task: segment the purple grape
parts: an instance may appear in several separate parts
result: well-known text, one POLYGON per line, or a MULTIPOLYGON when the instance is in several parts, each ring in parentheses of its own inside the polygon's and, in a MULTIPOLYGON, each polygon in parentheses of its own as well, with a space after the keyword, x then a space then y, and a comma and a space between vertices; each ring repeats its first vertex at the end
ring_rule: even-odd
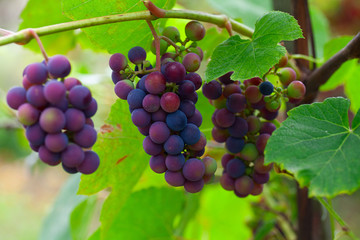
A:
POLYGON ((162 146, 161 144, 157 144, 153 142, 149 136, 147 136, 143 141, 143 147, 145 152, 150 155, 154 156, 159 155, 162 151, 162 146))
POLYGON ((202 123, 202 116, 200 112, 196 109, 195 110, 194 114, 190 117, 189 117, 187 121, 188 123, 192 123, 196 125, 198 127, 200 127, 202 123))
POLYGON ((228 129, 219 128, 215 126, 214 126, 212 130, 212 136, 215 141, 220 143, 224 143, 226 140, 230 135, 228 129))
POLYGON ((258 173, 262 174, 266 174, 266 173, 270 172, 273 166, 273 163, 266 165, 264 165, 264 156, 259 156, 254 163, 254 170, 258 173))
POLYGON ((185 68, 187 72, 194 72, 198 70, 200 66, 201 60, 199 56, 197 54, 193 53, 187 53, 184 57, 182 63, 185 68))
POLYGON ((109 60, 109 65, 112 70, 116 72, 120 72, 120 71, 125 69, 128 64, 128 62, 126 58, 123 54, 120 53, 116 53, 112 55, 109 60))
POLYGON ((242 139, 240 138, 230 137, 226 140, 225 145, 226 149, 231 153, 238 153, 243 149, 245 145, 245 141, 242 139))
POLYGON ((199 128, 195 125, 191 123, 190 123, 186 125, 184 129, 180 132, 180 136, 183 140, 185 144, 191 145, 197 143, 200 139, 200 132, 199 128))
POLYGON ((120 81, 123 80, 127 79, 131 77, 129 74, 125 73, 119 74, 121 73, 113 71, 111 75, 112 80, 114 84, 115 84, 120 81))
POLYGON ((190 181, 196 181, 201 180, 205 173, 205 167, 204 163, 200 160, 196 158, 189 158, 185 163, 182 171, 185 178, 190 181))
POLYGON ((140 127, 144 127, 150 124, 151 120, 151 115, 143 109, 141 108, 134 110, 131 115, 132 122, 133 122, 135 126, 140 127))
POLYGON ((243 175, 245 174, 246 166, 240 159, 236 158, 234 158, 227 163, 226 168, 226 172, 230 177, 234 178, 238 178, 243 175))
POLYGON ((259 88, 256 86, 250 85, 252 86, 247 87, 245 91, 245 96, 248 102, 254 104, 259 102, 263 97, 261 93, 260 92, 259 88))
POLYGON ((167 113, 164 110, 160 109, 157 111, 152 113, 151 115, 151 119, 153 122, 160 121, 165 122, 166 120, 167 113))
POLYGON ((66 149, 62 152, 61 157, 63 164, 67 166, 67 167, 74 168, 78 166, 84 161, 85 155, 84 151, 81 148, 81 147, 74 143, 69 143, 66 149))
POLYGON ((65 113, 65 117, 66 121, 65 128, 71 131, 73 131, 75 132, 80 130, 84 127, 85 123, 85 116, 83 112, 77 109, 73 108, 69 108, 65 113))
POLYGON ((205 148, 201 149, 203 150, 198 151, 190 150, 189 152, 189 156, 192 158, 201 157, 203 156, 205 152, 205 148))
POLYGON ((171 130, 176 131, 180 131, 184 129, 187 123, 187 119, 185 114, 181 111, 179 110, 175 112, 168 114, 166 118, 166 123, 171 130))
POLYGON ((155 123, 151 124, 149 131, 149 135, 152 141, 158 144, 161 144, 165 142, 170 136, 170 130, 165 122, 153 122, 155 123))
POLYGON ((167 169, 165 163, 165 156, 161 154, 160 155, 152 156, 150 159, 149 163, 150 167, 154 172, 159 173, 164 173, 167 169))
POLYGON ((51 104, 55 104, 63 100, 66 96, 66 89, 65 84, 56 80, 51 80, 46 83, 43 92, 44 90, 44 95, 47 101, 51 103, 51 104))
POLYGON ((226 153, 227 154, 224 154, 221 160, 221 163, 224 169, 226 169, 226 166, 228 162, 234 158, 234 156, 230 154, 226 153))
POLYGON ((51 166, 55 166, 59 164, 61 161, 61 155, 58 153, 56 153, 52 152, 45 147, 46 146, 41 146, 38 151, 40 160, 45 163, 51 166))
POLYGON ((198 41, 204 38, 205 34, 206 31, 204 27, 200 22, 196 21, 192 20, 194 21, 190 21, 185 27, 185 33, 188 39, 192 41, 198 41))
POLYGON ((56 55, 52 57, 50 57, 48 62, 47 65, 49 73, 49 74, 55 78, 63 78, 67 76, 70 72, 71 70, 71 66, 69 61, 65 56, 61 55, 56 55))
POLYGON ((241 93, 241 89, 239 85, 235 83, 231 83, 227 85, 226 85, 223 90, 223 96, 226 98, 235 93, 241 93))
POLYGON ((231 178, 229 174, 225 173, 224 172, 220 179, 220 183, 221 185, 225 190, 232 191, 235 189, 235 182, 233 178, 231 178))
POLYGON ((215 80, 209 82, 204 84, 202 88, 202 91, 205 97, 213 100, 219 98, 222 94, 222 88, 220 83, 215 80))
POLYGON ((38 123, 35 124, 30 126, 29 125, 26 129, 26 137, 29 142, 33 145, 39 146, 43 144, 45 140, 46 133, 43 131, 38 123))
POLYGON ((80 146, 84 148, 88 148, 92 147, 95 143, 97 138, 97 133, 95 129, 89 125, 86 124, 82 129, 74 134, 74 142, 80 146))
POLYGON ((211 175, 215 173, 217 168, 217 165, 216 160, 208 156, 204 158, 203 157, 203 162, 205 166, 205 175, 211 175))
POLYGON ((93 97, 88 107, 83 111, 85 115, 86 118, 90 118, 90 117, 94 116, 97 111, 98 105, 97 106, 97 102, 93 97))
POLYGON ((143 99, 146 95, 146 94, 143 90, 139 89, 135 89, 131 91, 130 91, 127 97, 127 101, 129 105, 130 108, 135 109, 140 108, 142 107, 142 103, 143 99))
POLYGON ((236 190, 235 188, 234 192, 236 196, 240 198, 244 198, 248 196, 248 194, 242 194, 236 191, 236 190))
POLYGON ((218 126, 222 128, 226 128, 232 126, 235 122, 236 118, 234 114, 228 110, 226 109, 221 109, 217 111, 215 118, 215 120, 218 126))
POLYGON ((255 183, 260 184, 264 184, 268 182, 270 177, 269 173, 265 173, 265 174, 258 173, 255 171, 252 176, 253 179, 255 183))
POLYGON ((154 94, 159 94, 165 90, 166 86, 166 80, 164 76, 159 72, 152 72, 146 77, 145 82, 145 87, 148 92, 154 94))
POLYGON ((32 63, 26 67, 26 76, 28 81, 33 84, 41 84, 45 83, 48 77, 48 71, 45 65, 41 63, 32 63))
POLYGON ((263 189, 263 185, 261 184, 254 183, 254 187, 250 194, 254 196, 256 196, 262 193, 263 189))
POLYGON ((27 90, 28 89, 35 84, 29 82, 26 75, 25 77, 24 75, 22 82, 23 88, 27 90))
POLYGON ((167 82, 171 82, 178 83, 184 80, 185 79, 186 71, 185 67, 180 63, 178 62, 170 62, 166 64, 164 68, 164 74, 167 81, 167 82))
POLYGON ((259 153, 259 154, 263 154, 268 140, 270 138, 270 134, 264 133, 259 135, 256 141, 256 147, 259 153))
POLYGON ((91 174, 95 172, 98 169, 100 162, 99 156, 95 152, 91 151, 85 151, 85 154, 83 162, 79 165, 77 167, 77 171, 78 171, 84 174, 91 174))
POLYGON ((76 167, 69 167, 67 166, 63 163, 62 162, 62 166, 64 170, 65 171, 70 174, 74 174, 78 173, 78 171, 76 167))
POLYGON ((92 119, 91 118, 87 118, 86 120, 85 118, 85 124, 90 125, 92 127, 94 127, 94 123, 92 119))
POLYGON ((151 94, 147 94, 144 98, 142 104, 143 107, 147 112, 152 113, 158 111, 160 108, 160 97, 156 95, 151 94))
POLYGON ((69 107, 69 103, 67 99, 68 98, 63 98, 62 100, 54 104, 52 104, 49 106, 59 108, 61 111, 66 112, 66 111, 69 107))
POLYGON ((249 195, 252 191, 254 187, 254 182, 250 176, 244 175, 237 179, 236 178, 235 185, 235 190, 242 195, 249 195))
POLYGON ((58 153, 62 151, 67 147, 68 143, 68 138, 66 134, 62 133, 56 133, 54 134, 47 134, 45 138, 45 145, 47 149, 53 152, 58 153))
POLYGON ((38 152, 40 147, 43 145, 37 145, 30 142, 29 141, 29 145, 31 149, 35 152, 38 152))
POLYGON ((17 118, 21 124, 22 123, 24 125, 29 126, 37 122, 39 118, 40 112, 40 111, 30 104, 29 103, 25 103, 18 107, 17 118))
POLYGON ((128 58, 132 63, 136 64, 140 64, 144 61, 146 60, 146 52, 142 47, 138 46, 131 48, 128 53, 128 58))
POLYGON ((128 94, 134 89, 134 85, 132 81, 125 79, 126 80, 121 80, 117 82, 114 88, 115 93, 120 99, 127 100, 128 94))
POLYGON ((175 155, 180 154, 184 149, 184 143, 181 137, 177 135, 171 135, 166 141, 164 144, 164 149, 168 154, 175 155))
POLYGON ((195 92, 195 86, 193 82, 189 80, 184 80, 179 83, 178 94, 179 92, 180 97, 185 97, 189 95, 190 95, 195 92))
POLYGON ((228 128, 229 132, 232 137, 235 137, 239 138, 243 137, 247 134, 248 130, 248 125, 246 120, 241 117, 236 117, 234 124, 228 128))
POLYGON ((183 186, 185 182, 185 178, 183 176, 181 172, 176 172, 167 170, 165 173, 165 179, 168 184, 175 187, 183 186))
POLYGON ((277 115, 278 117, 278 112, 272 112, 267 110, 266 108, 262 108, 260 111, 261 115, 261 117, 269 121, 276 119, 277 115))
POLYGON ((245 96, 239 93, 235 93, 233 94, 232 94, 228 97, 226 102, 226 106, 228 110, 234 113, 238 113, 244 110, 246 107, 247 102, 245 96))
POLYGON ((7 103, 11 108, 17 110, 22 104, 26 103, 26 90, 22 87, 12 87, 8 92, 6 97, 7 103))
POLYGON ((194 115, 195 111, 195 105, 192 101, 188 100, 185 100, 181 101, 179 109, 180 110, 185 114, 187 118, 188 118, 194 115))
POLYGON ((165 163, 168 170, 173 171, 177 171, 181 170, 185 162, 185 158, 183 154, 178 154, 176 155, 167 155, 165 159, 165 163))
POLYGON ((276 130, 276 126, 273 123, 269 122, 266 122, 262 123, 262 124, 261 128, 259 132, 260 132, 260 134, 266 133, 270 135, 276 130))
POLYGON ((198 142, 192 145, 187 146, 190 147, 188 148, 194 151, 201 151, 205 148, 207 141, 205 136, 204 133, 200 132, 200 138, 198 142))
POLYGON ((34 85, 27 90, 26 94, 26 98, 29 103, 35 107, 40 108, 46 107, 48 103, 44 95, 44 87, 41 85, 34 85))
POLYGON ((70 103, 75 107, 79 109, 85 109, 88 107, 92 100, 92 96, 90 91, 87 87, 77 85, 79 86, 75 86, 69 91, 69 95, 68 95, 70 103))
POLYGON ((145 92, 147 92, 147 90, 145 86, 145 79, 147 78, 148 74, 143 76, 142 76, 140 80, 137 82, 136 87, 137 88, 143 90, 145 92))
POLYGON ((191 72, 186 75, 185 74, 185 79, 190 81, 193 82, 194 86, 195 86, 195 90, 197 90, 201 87, 202 83, 202 80, 200 75, 196 73, 191 72))
POLYGON ((143 135, 146 136, 150 135, 149 134, 149 132, 150 126, 148 125, 142 128, 138 127, 139 132, 143 135))
POLYGON ((66 120, 65 115, 62 111, 57 108, 51 107, 49 107, 44 110, 41 114, 39 120, 40 125, 43 130, 49 133, 57 133, 61 131, 65 126, 66 120))
POLYGON ((204 186, 204 181, 205 180, 201 179, 197 181, 185 181, 184 186, 184 188, 187 192, 192 193, 196 193, 201 191, 204 186))
POLYGON ((69 77, 70 78, 66 78, 64 81, 64 85, 67 90, 70 91, 73 87, 78 85, 82 85, 80 81, 79 80, 75 78, 69 77))
POLYGON ((184 97, 181 98, 184 100, 189 100, 193 102, 195 104, 196 104, 198 100, 198 96, 197 92, 193 92, 192 94, 184 96, 184 97))

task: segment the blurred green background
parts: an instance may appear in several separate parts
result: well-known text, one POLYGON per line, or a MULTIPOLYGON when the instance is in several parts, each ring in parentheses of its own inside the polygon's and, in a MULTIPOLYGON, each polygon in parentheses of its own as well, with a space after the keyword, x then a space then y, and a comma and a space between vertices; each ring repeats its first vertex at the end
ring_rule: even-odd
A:
MULTIPOLYGON (((22 71, 29 63, 42 61, 39 50, 33 51, 26 47, 12 44, 0 47, 0 202, 0 240, 65 239, 82 239, 73 232, 85 231, 84 236, 88 236, 99 227, 99 216, 102 203, 109 193, 105 190, 90 199, 76 195, 80 176, 69 177, 60 167, 52 168, 44 165, 38 161, 37 155, 31 152, 24 135, 24 131, 16 121, 14 112, 7 107, 5 100, 6 93, 12 86, 21 85, 22 71), (83 229, 74 223, 79 220, 86 222, 83 229)), ((257 233, 255 239, 278 239, 275 225, 276 213, 267 213, 261 206, 264 199, 260 197, 255 198, 239 199, 230 192, 222 191, 218 185, 212 185, 205 189, 197 201, 188 196, 187 200, 200 206, 198 211, 185 230, 185 239, 251 239, 251 229, 255 229, 257 233)), ((66 54, 72 62, 72 76, 77 77, 90 88, 98 102, 99 110, 94 119, 95 127, 99 130, 108 114, 117 97, 113 93, 113 84, 110 78, 111 72, 108 66, 109 54, 90 50, 91 43, 77 30, 79 37, 77 42, 66 42, 62 45, 51 45, 51 37, 44 37, 49 54, 66 54)), ((323 58, 323 46, 331 38, 341 35, 355 35, 360 28, 360 1, 356 0, 310 0, 318 58, 323 58)), ((272 8, 272 2, 261 0, 201 0, 197 1, 179 0, 176 7, 213 12, 224 13, 253 27, 257 18, 272 8)), ((272 179, 264 194, 277 204, 275 208, 288 214, 292 220, 296 221, 295 190, 295 183, 287 178, 273 174, 272 179)), ((357 192, 351 196, 339 196, 334 201, 335 208, 350 225, 356 234, 360 237, 360 193, 357 192)), ((21 22, 20 14, 27 4, 27 0, 0 0, 0 27, 12 31, 17 31, 21 22)), ((162 178, 147 169, 142 179, 137 186, 137 190, 153 186, 166 186, 162 178)), ((168 25, 182 26, 187 21, 169 20, 168 25)), ((343 89, 339 88, 329 94, 341 95, 343 89)), ((42 21, 39 15, 34 14, 34 24, 42 21)), ((30 22, 25 22, 26 27, 35 26, 30 22)), ((46 17, 46 10, 38 9, 42 14, 46 17)), ((210 105, 209 110, 214 111, 210 105)), ((67 35, 61 35, 65 39, 67 35)))

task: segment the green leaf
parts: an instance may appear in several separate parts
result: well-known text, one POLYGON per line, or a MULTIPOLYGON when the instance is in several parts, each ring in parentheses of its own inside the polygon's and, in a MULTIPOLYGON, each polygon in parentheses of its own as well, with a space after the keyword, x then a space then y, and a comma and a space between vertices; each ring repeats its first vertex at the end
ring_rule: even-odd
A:
POLYGON ((48 239, 56 240, 60 240, 71 239, 70 226, 70 217, 71 213, 76 206, 86 198, 86 196, 75 195, 78 188, 80 179, 80 174, 75 175, 71 176, 61 190, 52 208, 50 213, 44 221, 41 233, 39 239, 42 240, 50 240, 48 239))
POLYGON ((75 208, 71 214, 70 220, 70 224, 72 240, 82 240, 87 238, 88 234, 88 232, 94 212, 96 206, 97 200, 96 196, 91 196, 86 199, 82 202, 75 208))
POLYGON ((286 13, 273 11, 265 15, 257 21, 252 39, 243 39, 236 35, 228 39, 228 40, 216 47, 211 60, 208 65, 205 75, 207 81, 217 78, 230 71, 235 71, 231 79, 238 80, 242 80, 251 78, 257 76, 261 77, 272 67, 276 64, 285 53, 287 49, 277 44, 281 41, 290 41, 302 37, 302 32, 296 20, 290 15, 286 13))
POLYGON ((111 193, 104 203, 100 218, 102 224, 101 229, 106 231, 111 224, 123 205, 131 194, 134 187, 139 180, 144 170, 148 165, 149 157, 142 148, 143 136, 139 133, 137 128, 132 124, 131 117, 127 102, 122 100, 118 99, 111 109, 110 114, 100 132, 96 143, 92 149, 98 153, 101 162, 99 168, 94 174, 88 175, 83 175, 80 184, 79 193, 88 195, 96 193, 107 188, 111 188, 111 193))
POLYGON ((205 36, 202 40, 198 42, 198 46, 203 50, 204 54, 204 58, 205 60, 209 58, 210 58, 213 53, 214 49, 214 46, 216 46, 225 41, 228 37, 229 36, 227 31, 224 29, 223 28, 220 32, 218 28, 212 27, 208 29, 207 30, 205 36))
POLYGON ((224 0, 220 1, 216 0, 207 0, 211 5, 215 9, 220 12, 234 19, 241 19, 245 24, 251 27, 254 27, 256 20, 267 12, 273 9, 271 0, 239 0, 235 1, 231 0, 224 0))
POLYGON ((301 187, 309 187, 309 196, 316 196, 333 197, 339 194, 346 193, 350 194, 360 187, 360 163, 359 159, 360 153, 360 131, 359 126, 360 118, 359 111, 354 120, 352 128, 349 127, 348 112, 350 104, 349 100, 342 98, 328 98, 322 103, 314 103, 310 105, 302 105, 288 112, 288 117, 283 123, 281 127, 275 131, 269 140, 265 150, 265 163, 275 162, 294 174, 301 187))
MULTIPOLYGON (((32 28, 40 27, 64 22, 68 22, 70 19, 66 17, 62 14, 61 7, 61 1, 55 0, 49 0, 45 1, 41 0, 29 0, 21 15, 23 22, 20 24, 19 29, 32 28)), ((67 32, 58 33, 46 36, 41 37, 42 42, 48 54, 52 55, 59 54, 64 54, 74 48, 76 43, 76 38, 73 31, 65 31, 67 32)), ((30 44, 24 45, 37 52, 40 52, 39 46, 38 46, 36 41, 32 40, 30 44)))
MULTIPOLYGON (((131 48, 135 46, 140 46, 146 49, 150 49, 150 45, 152 38, 152 34, 145 20, 139 21, 123 22, 104 25, 83 29, 82 29, 85 33, 96 46, 105 49, 110 53, 120 52, 125 53, 131 48)), ((107 1, 105 5, 103 0, 98 0, 87 1, 79 0, 62 0, 63 8, 63 12, 70 18, 74 20, 111 15, 133 12, 146 10, 146 9, 142 1, 136 0, 112 1, 107 1)), ((175 0, 156 0, 152 2, 160 8, 169 9, 173 7, 175 3, 175 0)), ((165 25, 166 19, 161 19, 154 22, 155 27, 158 28, 165 25)))
POLYGON ((324 50, 324 45, 329 41, 330 37, 330 29, 329 22, 324 13, 315 6, 314 5, 310 5, 310 15, 313 31, 315 44, 316 48, 315 47, 317 59, 318 58, 322 58, 324 54, 323 52, 324 50))
POLYGON ((116 217, 109 231, 103 233, 103 239, 135 239, 139 240, 156 239, 172 239, 174 229, 173 228, 175 217, 181 212, 184 201, 184 196, 183 191, 179 191, 172 188, 151 188, 139 191, 132 194, 116 217))

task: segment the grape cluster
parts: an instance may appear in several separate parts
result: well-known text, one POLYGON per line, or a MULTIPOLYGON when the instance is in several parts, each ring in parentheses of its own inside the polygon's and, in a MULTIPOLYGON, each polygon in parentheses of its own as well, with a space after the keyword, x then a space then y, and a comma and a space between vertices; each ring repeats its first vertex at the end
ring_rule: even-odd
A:
MULTIPOLYGON (((186 27, 187 41, 181 42, 179 31, 174 27, 166 27, 162 33, 167 41, 161 39, 160 43, 161 63, 161 71, 154 71, 151 64, 146 61, 146 51, 140 47, 135 47, 129 50, 127 59, 122 53, 114 53, 109 60, 109 66, 113 70, 112 79, 115 84, 115 92, 118 97, 128 102, 133 124, 138 127, 139 132, 145 136, 143 147, 146 153, 152 156, 149 161, 150 167, 155 173, 165 173, 165 181, 174 187, 183 186, 187 192, 193 193, 198 192, 203 188, 204 184, 212 179, 217 167, 216 161, 209 157, 200 158, 205 153, 206 137, 199 129, 202 122, 202 115, 195 107, 198 97, 196 91, 202 86, 202 79, 195 71, 200 67, 202 52, 200 48, 194 47, 195 42, 186 47, 186 42, 199 40, 204 37, 205 29, 199 22, 191 21, 186 27), (177 52, 167 52, 170 42, 175 47, 177 52), (134 69, 129 66, 128 61, 136 65, 134 69), (140 78, 134 86, 136 77, 140 78), (175 46, 180 41, 181 46, 175 46)), ((153 42, 151 49, 155 53, 155 43, 153 42)))
POLYGON ((12 87, 7 94, 7 103, 13 109, 17 110, 17 119, 23 125, 26 130, 26 137, 32 149, 39 154, 39 158, 45 163, 51 166, 57 165, 61 163, 65 171, 72 174, 79 172, 86 174, 91 174, 98 168, 100 160, 97 154, 89 149, 93 146, 97 138, 97 133, 92 122, 91 117, 97 112, 97 102, 92 96, 90 91, 87 87, 83 86, 79 80, 75 78, 67 77, 71 70, 71 65, 67 58, 62 55, 56 55, 48 59, 48 62, 34 63, 27 66, 23 72, 23 87, 12 87))
POLYGON ((272 164, 268 165, 264 165, 264 150, 268 140, 276 127, 271 121, 275 119, 278 115, 278 111, 281 105, 281 98, 284 96, 294 103, 301 101, 305 93, 305 87, 303 83, 299 81, 295 81, 296 75, 292 68, 283 68, 278 71, 279 80, 287 89, 284 90, 280 87, 275 88, 272 83, 257 77, 246 80, 242 84, 238 81, 234 81, 230 79, 232 72, 226 74, 217 79, 203 85, 202 91, 216 109, 212 117, 212 121, 214 125, 212 132, 212 136, 215 141, 221 143, 225 143, 225 147, 228 153, 222 156, 221 162, 224 170, 220 182, 222 186, 225 190, 233 191, 239 197, 245 197, 249 195, 257 195, 261 193, 263 188, 263 184, 269 181, 269 173, 272 168, 272 164))

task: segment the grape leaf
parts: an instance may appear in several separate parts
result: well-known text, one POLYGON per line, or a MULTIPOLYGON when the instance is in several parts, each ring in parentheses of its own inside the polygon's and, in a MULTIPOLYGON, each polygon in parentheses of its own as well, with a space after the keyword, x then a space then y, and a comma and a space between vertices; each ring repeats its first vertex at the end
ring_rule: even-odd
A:
MULTIPOLYGON (((122 22, 98 26, 82 29, 85 33, 96 46, 105 49, 110 53, 120 52, 125 53, 131 48, 135 46, 140 46, 149 49, 152 38, 151 32, 145 20, 138 21, 122 22)), ((100 0, 92 0, 88 1, 78 0, 62 0, 64 14, 74 20, 111 15, 133 12, 146 10, 146 9, 142 1, 136 0, 108 1, 104 4, 104 1, 100 0)), ((156 0, 152 2, 160 8, 169 9, 173 7, 175 3, 175 0, 156 0)), ((167 19, 159 19, 154 22, 154 26, 157 28, 164 25, 167 19)))
POLYGON ((98 139, 93 148, 98 154, 101 160, 99 168, 96 172, 90 175, 83 175, 80 184, 79 193, 88 195, 96 193, 105 188, 111 188, 111 193, 104 203, 100 218, 102 224, 100 229, 107 229, 110 225, 126 200, 131 194, 134 187, 139 180, 144 170, 148 164, 149 157, 142 149, 142 144, 143 138, 131 121, 131 115, 129 112, 127 102, 122 100, 118 99, 111 109, 109 116, 98 135, 98 139))
POLYGON ((173 233, 174 218, 181 212, 184 201, 184 193, 181 191, 165 187, 167 188, 150 188, 135 192, 130 196, 121 210, 117 215, 109 231, 104 233, 104 239, 172 239, 173 233))
POLYGON ((281 167, 294 174, 301 187, 309 187, 309 196, 316 196, 333 197, 339 194, 346 193, 353 193, 360 185, 360 163, 359 159, 360 153, 360 113, 359 111, 353 121, 351 129, 349 126, 348 113, 350 101, 344 98, 328 98, 322 103, 314 103, 310 105, 302 105, 288 112, 288 118, 283 122, 282 126, 273 133, 267 144, 265 151, 265 163, 274 162, 281 165, 281 167))
MULTIPOLYGON (((66 17, 62 14, 61 7, 61 2, 57 0, 49 0, 45 1, 41 0, 29 0, 21 15, 23 22, 20 24, 19 29, 42 27, 43 26, 65 22, 68 22, 70 19, 66 17)), ((76 37, 73 31, 64 32, 55 34, 41 37, 42 42, 48 54, 52 55, 59 54, 64 54, 74 48, 76 43, 76 37)), ((28 47, 35 51, 40 52, 39 47, 34 39, 28 44, 24 46, 28 47)))
POLYGON ((72 240, 79 240, 86 239, 88 235, 88 231, 94 214, 97 201, 97 197, 95 196, 91 196, 87 198, 77 206, 76 207, 71 214, 70 219, 70 227, 72 240))
POLYGON ((290 14, 274 11, 265 15, 257 21, 252 39, 243 39, 238 35, 233 36, 223 43, 217 46, 207 67, 205 74, 206 81, 209 81, 221 76, 230 71, 235 71, 231 79, 238 80, 242 80, 251 78, 257 76, 262 77, 272 67, 276 64, 285 53, 287 49, 277 44, 281 41, 290 41, 302 37, 302 32, 296 20, 290 14))

